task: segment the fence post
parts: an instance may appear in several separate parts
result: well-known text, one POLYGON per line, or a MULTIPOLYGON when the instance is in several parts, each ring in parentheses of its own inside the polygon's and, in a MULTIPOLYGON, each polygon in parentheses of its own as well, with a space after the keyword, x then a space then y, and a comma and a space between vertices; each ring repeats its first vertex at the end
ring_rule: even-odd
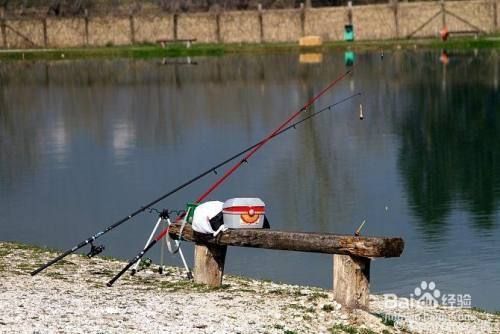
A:
POLYGON ((176 40, 178 39, 178 15, 179 14, 175 13, 173 15, 173 39, 176 40))
POLYGON ((43 31, 44 47, 46 48, 48 47, 48 43, 47 26, 47 21, 46 17, 43 17, 42 19, 43 31))
POLYGON ((442 19, 442 27, 446 27, 446 19, 445 4, 444 0, 440 0, 441 7, 442 19))
POLYGON ((264 35, 263 18, 263 14, 262 5, 260 2, 258 5, 258 17, 259 23, 260 39, 260 43, 263 43, 264 41, 264 35))
POLYGON ((135 45, 135 32, 134 15, 132 14, 131 13, 129 17, 130 29, 130 36, 132 46, 134 43, 135 45))
MULTIPOLYGON (((307 3, 306 1, 306 6, 303 5, 305 4, 301 2, 300 5, 300 13, 301 31, 301 36, 304 37, 305 35, 305 13, 306 9, 307 3)), ((309 4, 310 6, 310 2, 309 0, 309 4)))
POLYGON ((194 254, 194 280, 196 283, 205 284, 213 287, 217 287, 221 286, 223 276, 225 259, 227 251, 227 246, 222 246, 210 244, 200 244, 196 243, 194 254))
POLYGON ((348 308, 359 308, 367 310, 369 306, 369 301, 370 263, 370 258, 334 254, 333 259, 333 292, 335 301, 348 308))
POLYGON ((2 38, 3 47, 6 48, 7 48, 6 28, 5 17, 5 9, 4 7, 0 7, 0 26, 2 38))
POLYGON ((394 12, 395 28, 395 32, 396 38, 399 38, 400 34, 399 33, 399 24, 398 13, 399 5, 398 0, 391 0, 393 12, 394 12))
POLYGON ((85 46, 88 46, 89 44, 89 16, 88 11, 86 8, 84 12, 84 16, 85 34, 85 46))
POLYGON ((221 37, 220 20, 220 15, 221 15, 219 10, 218 9, 216 15, 215 13, 216 27, 216 37, 217 43, 221 43, 222 41, 221 37))
POLYGON ((494 25, 493 30, 494 32, 498 30, 499 26, 498 25, 498 0, 492 0, 493 6, 493 17, 494 25))
POLYGON ((352 5, 352 0, 348 1, 347 18, 349 26, 350 25, 354 24, 353 23, 352 5))

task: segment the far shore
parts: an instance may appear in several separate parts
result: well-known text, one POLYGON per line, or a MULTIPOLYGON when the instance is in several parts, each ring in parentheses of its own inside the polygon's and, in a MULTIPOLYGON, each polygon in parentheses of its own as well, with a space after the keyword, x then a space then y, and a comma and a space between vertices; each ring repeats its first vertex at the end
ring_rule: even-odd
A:
MULTIPOLYGON (((409 308, 389 308, 382 295, 370 295, 370 311, 346 309, 334 301, 332 291, 318 288, 255 280, 233 275, 225 275, 223 285, 219 288, 211 288, 188 281, 182 268, 167 267, 161 276, 153 266, 139 272, 134 276, 126 275, 110 289, 104 284, 125 265, 123 261, 101 257, 88 258, 82 255, 72 255, 34 277, 30 276, 30 272, 41 264, 57 255, 56 251, 17 243, 0 242, 0 333, 241 333, 272 333, 289 334, 300 333, 367 334, 412 333, 498 333, 500 329, 500 314, 486 312, 482 310, 419 305, 409 308)), ((411 300, 399 297, 397 305, 404 305, 411 300)))
POLYGON ((259 53, 294 52, 315 53, 326 52, 330 50, 343 51, 351 50, 360 52, 371 51, 378 51, 432 49, 458 50, 491 49, 500 49, 500 35, 485 35, 477 38, 473 37, 467 37, 453 38, 445 42, 437 38, 419 39, 403 39, 347 42, 341 41, 324 43, 321 47, 303 48, 299 47, 298 43, 233 44, 211 44, 195 43, 189 49, 181 44, 173 44, 166 48, 151 44, 145 44, 118 46, 66 48, 52 48, 46 49, 42 48, 28 49, 0 49, 0 60, 56 60, 100 58, 132 58, 137 59, 173 57, 220 56, 225 54, 244 53, 252 54, 259 53))

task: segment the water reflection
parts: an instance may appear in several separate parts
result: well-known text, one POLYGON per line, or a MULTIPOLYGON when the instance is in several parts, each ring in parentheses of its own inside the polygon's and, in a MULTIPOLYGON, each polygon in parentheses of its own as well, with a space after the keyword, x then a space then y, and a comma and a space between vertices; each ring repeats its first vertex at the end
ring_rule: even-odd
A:
POLYGON ((469 59, 462 57, 448 65, 447 80, 454 84, 445 86, 443 91, 439 85, 438 72, 428 72, 430 80, 410 85, 412 93, 409 111, 405 113, 401 123, 401 137, 402 143, 399 155, 399 166, 408 190, 409 201, 412 209, 419 218, 423 231, 428 237, 438 239, 445 234, 451 210, 457 207, 462 207, 470 212, 471 222, 475 229, 486 230, 494 228, 497 223, 495 215, 498 210, 500 195, 500 100, 498 92, 493 85, 487 83, 491 77, 482 73, 487 66, 476 58, 469 59))

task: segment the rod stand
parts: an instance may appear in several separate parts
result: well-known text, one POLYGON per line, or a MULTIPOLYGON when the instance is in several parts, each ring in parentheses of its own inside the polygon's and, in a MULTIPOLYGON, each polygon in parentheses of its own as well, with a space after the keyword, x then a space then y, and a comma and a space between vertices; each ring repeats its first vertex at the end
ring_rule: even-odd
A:
POLYGON ((169 209, 163 209, 159 215, 159 216, 161 219, 165 219, 169 218, 169 213, 171 213, 167 210, 169 209))
MULTIPOLYGON (((154 238, 156 232, 162 223, 166 223, 166 227, 171 224, 170 217, 171 212, 167 209, 163 209, 160 213, 157 221, 144 247, 146 248, 154 238)), ((136 262, 133 266, 130 273, 133 277, 137 272, 146 268, 151 265, 151 259, 147 259, 136 262), (144 266, 145 261, 150 260, 149 265, 144 266)), ((162 247, 161 248, 160 260, 160 264, 158 268, 158 273, 161 275, 164 271, 164 252, 165 238, 162 238, 161 243, 162 247)), ((178 252, 185 268, 187 272, 187 278, 192 281, 193 275, 185 259, 181 249, 179 248, 178 252)), ((179 241, 175 240, 176 246, 179 246, 179 241)))

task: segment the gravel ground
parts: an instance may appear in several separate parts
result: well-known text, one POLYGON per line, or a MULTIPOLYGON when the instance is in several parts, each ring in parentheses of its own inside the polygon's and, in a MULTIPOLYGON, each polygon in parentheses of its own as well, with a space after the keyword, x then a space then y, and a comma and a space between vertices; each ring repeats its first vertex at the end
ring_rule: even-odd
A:
POLYGON ((56 254, 50 251, 23 245, 0 242, 0 333, 221 333, 352 333, 356 334, 389 333, 500 333, 500 316, 464 309, 431 308, 422 306, 406 310, 386 310, 381 296, 371 296, 370 313, 358 310, 347 310, 334 302, 331 291, 315 288, 265 282, 227 275, 221 288, 209 288, 187 281, 181 269, 168 267, 164 276, 147 269, 133 276, 126 275, 110 289, 104 285, 125 263, 116 260, 99 258, 88 259, 79 255, 68 256, 65 260, 34 277, 29 276, 29 272, 56 254), (404 319, 393 324, 389 321, 382 322, 384 315, 395 313, 404 319))

